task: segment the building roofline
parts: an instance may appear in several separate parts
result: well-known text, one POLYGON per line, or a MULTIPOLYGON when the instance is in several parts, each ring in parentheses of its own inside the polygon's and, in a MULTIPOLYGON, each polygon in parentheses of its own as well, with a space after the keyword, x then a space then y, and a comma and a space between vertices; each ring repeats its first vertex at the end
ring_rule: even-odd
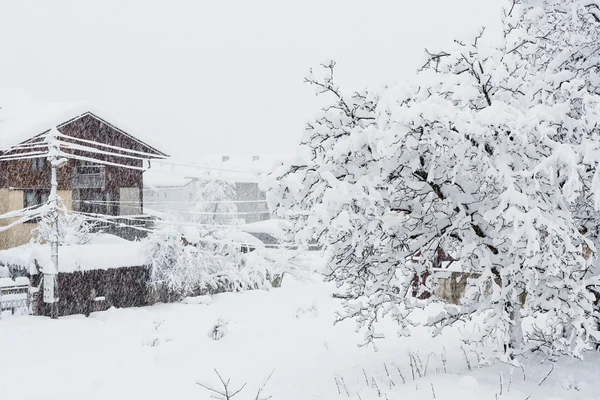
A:
MULTIPOLYGON (((66 121, 56 124, 56 127, 59 128, 63 127, 80 119, 86 116, 90 116, 107 125, 111 128, 132 140, 144 146, 150 150, 154 153, 159 157, 168 159, 169 155, 159 150, 155 147, 128 133, 114 124, 101 117, 94 112, 90 111, 86 111, 79 114, 66 121)), ((16 147, 20 144, 24 144, 42 136, 50 131, 50 128, 38 134, 35 134, 29 138, 14 146, 16 147)))

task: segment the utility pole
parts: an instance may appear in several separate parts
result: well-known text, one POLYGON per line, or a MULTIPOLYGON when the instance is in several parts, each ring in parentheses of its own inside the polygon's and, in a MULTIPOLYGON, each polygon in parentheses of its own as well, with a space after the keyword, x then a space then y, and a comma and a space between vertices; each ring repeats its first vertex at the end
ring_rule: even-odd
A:
POLYGON ((57 168, 67 160, 60 157, 60 150, 57 141, 57 137, 58 131, 53 127, 46 138, 49 148, 48 159, 51 166, 51 191, 48 199, 49 205, 49 209, 52 220, 51 232, 49 240, 51 248, 51 260, 53 268, 51 272, 44 271, 44 302, 50 303, 50 315, 52 319, 57 319, 59 315, 58 303, 59 299, 59 283, 58 279, 59 271, 59 261, 58 257, 59 245, 59 228, 58 224, 59 214, 59 206, 58 185, 57 168))

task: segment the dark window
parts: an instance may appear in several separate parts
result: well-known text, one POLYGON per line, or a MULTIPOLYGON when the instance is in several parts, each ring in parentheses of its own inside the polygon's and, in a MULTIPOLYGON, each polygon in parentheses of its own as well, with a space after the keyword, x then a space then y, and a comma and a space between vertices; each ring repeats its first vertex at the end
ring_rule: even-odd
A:
POLYGON ((80 161, 78 166, 77 173, 86 175, 89 174, 100 174, 102 169, 105 167, 102 165, 95 164, 91 162, 87 161, 80 161))
POLYGON ((46 159, 44 158, 34 158, 30 161, 32 161, 32 171, 35 172, 43 172, 46 166, 46 159))
MULTIPOLYGON (((29 189, 24 192, 24 208, 39 206, 44 204, 48 201, 50 190, 46 189, 29 189)), ((39 217, 33 218, 28 222, 39 222, 39 217)))

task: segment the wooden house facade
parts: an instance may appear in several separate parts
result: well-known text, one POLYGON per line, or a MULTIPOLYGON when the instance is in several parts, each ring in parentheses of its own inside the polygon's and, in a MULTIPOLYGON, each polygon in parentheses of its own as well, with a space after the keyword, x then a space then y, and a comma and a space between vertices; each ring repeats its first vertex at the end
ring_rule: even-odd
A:
MULTIPOLYGON (((141 215, 143 211, 143 170, 145 159, 165 158, 166 154, 147 144, 91 112, 85 112, 54 125, 63 136, 59 140, 73 145, 61 149, 67 156, 68 161, 57 169, 59 195, 67 209, 88 214, 98 214, 116 217, 122 216, 141 215), (129 155, 129 157, 120 157, 114 154, 129 155), (130 150, 125 152, 116 148, 130 150)), ((13 211, 43 204, 49 198, 51 179, 51 168, 46 158, 34 158, 17 160, 0 160, 0 215, 13 211)), ((13 227, 0 233, 0 250, 26 244, 30 239, 32 230, 36 227, 36 219, 13 227)), ((2 156, 17 155, 31 150, 21 149, 25 145, 38 142, 46 132, 35 132, 13 148, 0 152, 2 156)), ((0 220, 0 227, 13 223, 14 219, 0 220)))

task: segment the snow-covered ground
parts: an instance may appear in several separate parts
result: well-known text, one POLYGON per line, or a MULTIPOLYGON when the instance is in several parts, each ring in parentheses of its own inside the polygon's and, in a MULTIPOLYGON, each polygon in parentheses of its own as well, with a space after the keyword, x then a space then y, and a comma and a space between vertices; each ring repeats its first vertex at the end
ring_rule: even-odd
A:
POLYGON ((340 302, 332 297, 335 288, 316 279, 303 284, 288 278, 281 289, 221 294, 208 298, 191 299, 181 304, 167 304, 135 309, 116 309, 94 314, 89 318, 74 316, 53 320, 40 317, 19 316, 0 320, 0 399, 92 400, 175 399, 210 399, 210 393, 196 382, 221 389, 214 368, 235 388, 248 384, 234 399, 255 399, 257 391, 267 377, 274 371, 260 398, 291 400, 330 399, 378 399, 380 391, 382 399, 527 399, 571 399, 600 398, 595 388, 600 357, 592 353, 584 362, 564 360, 557 364, 547 379, 539 385, 553 366, 535 357, 526 362, 525 377, 520 369, 512 372, 506 365, 476 370, 473 356, 471 372, 460 347, 458 332, 449 330, 444 336, 433 339, 423 331, 410 338, 395 338, 393 323, 383 327, 391 336, 379 344, 379 350, 356 346, 361 337, 355 333, 353 321, 332 325, 334 313, 340 302), (207 334, 219 318, 228 321, 226 335, 217 342, 207 334))

